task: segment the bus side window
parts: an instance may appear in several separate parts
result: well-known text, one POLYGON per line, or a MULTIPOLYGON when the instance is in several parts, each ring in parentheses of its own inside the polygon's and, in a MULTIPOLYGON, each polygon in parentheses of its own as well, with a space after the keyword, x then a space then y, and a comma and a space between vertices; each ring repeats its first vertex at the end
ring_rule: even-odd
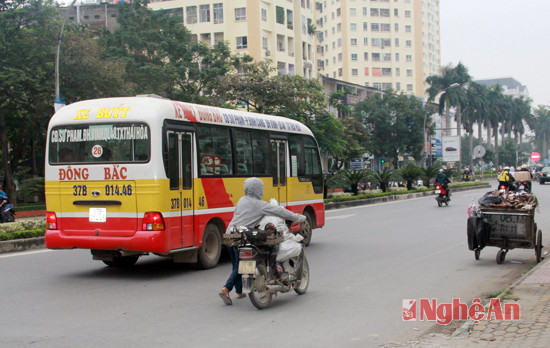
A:
POLYGON ((169 178, 170 182, 170 189, 179 189, 179 176, 178 141, 178 135, 175 133, 168 133, 168 159, 166 164, 167 168, 167 174, 169 178))

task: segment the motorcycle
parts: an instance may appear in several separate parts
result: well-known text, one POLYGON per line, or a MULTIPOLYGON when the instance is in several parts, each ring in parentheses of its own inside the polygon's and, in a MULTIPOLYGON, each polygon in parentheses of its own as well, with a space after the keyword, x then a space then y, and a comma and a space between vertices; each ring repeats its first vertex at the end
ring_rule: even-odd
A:
POLYGON ((450 199, 447 190, 440 184, 436 184, 435 188, 435 192, 434 192, 436 196, 435 198, 437 202, 439 207, 441 207, 444 203, 447 207, 448 206, 450 199))
POLYGON ((0 223, 4 223, 13 222, 15 221, 15 211, 12 204, 11 203, 7 203, 0 207, 0 223))
POLYGON ((242 276, 242 283, 243 293, 248 294, 251 302, 257 309, 266 309, 270 304, 274 295, 294 291, 300 295, 306 293, 309 283, 309 268, 302 243, 300 254, 282 262, 277 262, 276 259, 279 243, 283 241, 282 234, 276 230, 274 224, 267 224, 264 230, 256 229, 252 230, 241 227, 241 241, 239 247, 239 272, 242 276))

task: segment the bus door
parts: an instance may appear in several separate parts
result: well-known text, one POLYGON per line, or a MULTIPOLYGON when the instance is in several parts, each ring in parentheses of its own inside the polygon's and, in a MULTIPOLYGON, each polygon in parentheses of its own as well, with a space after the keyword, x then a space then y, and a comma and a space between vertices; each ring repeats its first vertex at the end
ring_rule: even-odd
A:
POLYGON ((279 140, 271 139, 272 160, 273 176, 273 190, 280 205, 285 206, 287 205, 287 162, 286 160, 287 156, 288 140, 279 140))
POLYGON ((167 165, 170 184, 169 202, 170 213, 168 214, 170 222, 167 226, 168 232, 172 237, 171 249, 176 249, 195 245, 194 235, 193 182, 192 178, 194 170, 193 151, 193 133, 171 129, 167 131, 168 155, 166 158, 168 162, 167 165))

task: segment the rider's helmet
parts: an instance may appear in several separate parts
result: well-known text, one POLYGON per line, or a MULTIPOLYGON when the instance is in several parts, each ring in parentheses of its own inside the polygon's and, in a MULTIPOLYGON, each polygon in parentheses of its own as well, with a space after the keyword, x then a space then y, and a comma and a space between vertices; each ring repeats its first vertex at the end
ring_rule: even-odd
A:
POLYGON ((439 169, 439 173, 443 173, 445 171, 443 169, 439 169))
POLYGON ((510 168, 509 166, 506 166, 502 169, 504 170, 508 170, 509 172, 510 168))

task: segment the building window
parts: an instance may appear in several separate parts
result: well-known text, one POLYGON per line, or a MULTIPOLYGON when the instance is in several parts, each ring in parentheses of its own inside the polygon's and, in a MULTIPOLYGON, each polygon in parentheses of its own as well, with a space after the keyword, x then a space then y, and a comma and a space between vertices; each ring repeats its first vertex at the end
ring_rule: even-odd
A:
POLYGON ((341 23, 338 23, 337 26, 337 32, 340 33, 341 31, 341 23))
POLYGON ((263 8, 261 10, 261 20, 265 22, 267 22, 267 10, 263 8))
POLYGON ((199 16, 200 14, 199 21, 202 23, 206 22, 210 22, 210 5, 208 4, 206 5, 199 5, 199 16))
POLYGON ((343 70, 344 69, 340 68, 338 70, 338 75, 340 78, 343 74, 343 70))
POLYGON ((243 36, 241 37, 237 37, 236 40, 236 48, 239 49, 247 49, 247 36, 243 36))
POLYGON ((405 27, 405 31, 407 32, 411 32, 412 30, 411 26, 410 25, 406 25, 405 27))
POLYGON ((395 53, 395 61, 398 62, 400 58, 399 53, 395 53))
POLYGON ((352 31, 356 31, 357 29, 357 24, 355 23, 351 23, 350 26, 350 30, 352 31))
POLYGON ((338 53, 338 62, 341 62, 342 60, 342 53, 338 53))
POLYGON ((384 53, 383 57, 383 61, 387 61, 385 62, 391 61, 391 53, 384 53))
POLYGON ((399 17, 398 13, 398 9, 394 9, 394 15, 395 17, 399 17))
POLYGON ((368 23, 367 22, 363 22, 363 29, 364 31, 368 31, 368 23))
MULTIPOLYGON (((366 67, 364 69, 364 74, 365 76, 369 76, 369 69, 370 68, 366 67)), ((368 86, 368 83, 365 83, 366 86, 368 86)))
POLYGON ((286 73, 286 63, 282 62, 278 62, 277 64, 278 68, 276 69, 278 69, 278 73, 281 75, 287 74, 286 73))
POLYGON ((336 12, 337 17, 340 17, 341 15, 341 10, 339 7, 336 12))
POLYGON ((223 22, 223 3, 214 3, 213 6, 213 16, 214 24, 224 23, 223 22))
POLYGON ((341 47, 342 45, 342 40, 343 39, 339 38, 337 40, 338 47, 341 47))
POLYGON ((373 88, 380 90, 381 90, 381 83, 373 83, 373 88))
POLYGON ((375 8, 371 8, 370 11, 370 16, 374 17, 378 17, 379 15, 379 9, 375 8))
POLYGON ((356 9, 354 8, 350 8, 350 16, 356 16, 356 9))
POLYGON ((410 77, 414 76, 413 75, 413 73, 412 69, 407 69, 406 71, 406 75, 410 77))
POLYGON ((364 39, 364 46, 368 46, 368 39, 366 36, 364 39))
POLYGON ((262 49, 268 50, 266 49, 268 49, 268 38, 266 37, 262 37, 262 49))
POLYGON ((406 61, 408 62, 412 62, 412 55, 406 55, 406 61))
POLYGON ((351 41, 351 45, 353 46, 357 46, 357 40, 356 38, 352 38, 351 41))
POLYGON ((371 58, 372 56, 372 61, 380 61, 380 53, 372 53, 371 58))
POLYGON ((412 40, 406 40, 406 47, 412 47, 412 40))
POLYGON ((368 12, 367 11, 367 7, 363 7, 362 10, 363 16, 367 16, 368 12))
POLYGON ((382 68, 382 76, 391 76, 391 68, 382 68))
POLYGON ((413 85, 411 84, 407 84, 407 91, 412 92, 413 90, 413 85))
POLYGON ((364 61, 368 61, 368 54, 369 56, 368 52, 364 52, 364 61))
POLYGON ((379 38, 372 38, 371 41, 371 46, 380 46, 381 42, 381 39, 379 38))
POLYGON ((396 82, 396 89, 397 91, 401 90, 400 82, 396 82))
POLYGON ((381 46, 382 48, 387 47, 391 47, 391 39, 381 39, 381 46))
POLYGON ((246 20, 246 8, 242 7, 243 8, 235 8, 235 20, 238 21, 242 21, 246 20))
POLYGON ((277 6, 276 9, 276 22, 279 24, 284 24, 284 19, 285 15, 284 12, 284 8, 277 6))
POLYGON ((197 23, 197 6, 188 6, 186 9, 186 23, 189 24, 193 24, 197 23))
POLYGON ((358 69, 352 69, 352 76, 358 76, 358 69))
POLYGON ((371 31, 379 31, 379 24, 377 23, 371 23, 371 31))
POLYGON ((383 83, 382 86, 382 90, 387 91, 387 90, 391 90, 392 88, 392 83, 383 83))
POLYGON ((291 10, 287 10, 287 28, 289 29, 293 29, 293 12, 291 10))
POLYGON ((380 25, 380 30, 384 32, 390 32, 390 24, 387 24, 383 23, 381 24, 380 25))
POLYGON ((405 11, 405 16, 406 18, 410 18, 411 16, 411 11, 405 11))
POLYGON ((396 68, 395 70, 395 74, 396 76, 400 76, 400 68, 396 68))
POLYGON ((388 9, 380 9, 380 16, 383 17, 390 17, 390 10, 388 9))
POLYGON ((354 54, 351 54, 351 60, 353 61, 357 61, 358 59, 358 55, 356 53, 352 53, 354 54))
POLYGON ((399 32, 399 27, 398 23, 395 23, 394 26, 394 30, 395 32, 399 32))

